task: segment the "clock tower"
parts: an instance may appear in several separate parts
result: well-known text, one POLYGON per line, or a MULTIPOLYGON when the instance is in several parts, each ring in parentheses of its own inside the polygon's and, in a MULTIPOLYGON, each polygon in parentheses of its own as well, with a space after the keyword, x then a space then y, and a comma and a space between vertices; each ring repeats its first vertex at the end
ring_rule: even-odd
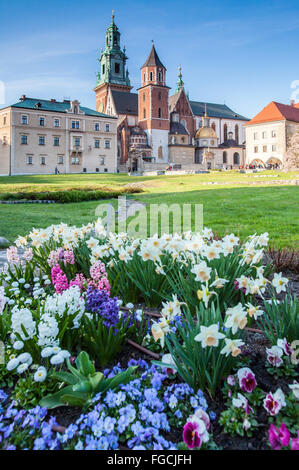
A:
POLYGON ((106 39, 105 50, 101 49, 101 52, 99 60, 100 64, 100 71, 97 75, 97 81, 95 90, 96 96, 96 111, 105 113, 106 110, 109 88, 124 92, 130 92, 132 88, 130 82, 128 69, 126 67, 127 56, 125 46, 122 50, 120 43, 120 33, 114 21, 114 11, 112 17, 112 21, 106 32, 106 39))

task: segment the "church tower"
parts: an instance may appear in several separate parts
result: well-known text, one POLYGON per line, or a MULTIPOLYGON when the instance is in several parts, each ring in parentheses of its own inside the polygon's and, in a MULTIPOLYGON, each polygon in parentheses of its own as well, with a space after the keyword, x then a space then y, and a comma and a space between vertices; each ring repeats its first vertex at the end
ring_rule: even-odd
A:
POLYGON ((138 92, 138 108, 139 114, 138 118, 140 127, 144 129, 147 134, 149 143, 152 148, 152 155, 158 163, 168 162, 168 136, 170 127, 169 114, 169 87, 166 86, 166 69, 160 60, 153 44, 153 46, 147 60, 141 69, 141 81, 142 85, 138 92))
POLYGON ((105 50, 101 49, 101 54, 99 59, 100 65, 100 71, 97 75, 97 82, 95 90, 96 96, 96 110, 100 112, 106 112, 107 101, 109 88, 125 92, 130 92, 132 88, 130 82, 128 69, 126 69, 126 63, 127 59, 125 47, 122 50, 120 43, 120 33, 114 21, 114 11, 112 17, 112 21, 106 32, 106 43, 105 50))

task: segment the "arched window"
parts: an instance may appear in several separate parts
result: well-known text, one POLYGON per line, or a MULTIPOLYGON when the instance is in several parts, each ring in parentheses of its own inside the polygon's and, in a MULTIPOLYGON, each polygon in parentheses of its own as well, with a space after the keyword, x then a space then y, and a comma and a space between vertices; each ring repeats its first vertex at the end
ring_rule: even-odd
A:
POLYGON ((74 108, 74 114, 78 114, 78 109, 76 105, 74 108))
POLYGON ((223 153, 223 164, 227 164, 227 153, 225 150, 223 153))
POLYGON ((161 82, 161 72, 159 72, 158 77, 159 82, 161 82))
POLYGON ((235 152, 237 153, 234 153, 234 157, 233 162, 234 160, 234 165, 240 165, 240 157, 239 153, 235 152))
POLYGON ((228 137, 228 131, 227 124, 224 124, 224 141, 227 141, 228 137))
POLYGON ((144 107, 143 114, 144 120, 146 117, 146 110, 144 107))
POLYGON ((163 159, 163 149, 161 145, 158 149, 158 157, 159 159, 163 159))
POLYGON ((216 125, 214 121, 211 126, 214 131, 216 131, 216 125))
POLYGON ((158 110, 158 117, 161 118, 162 116, 162 112, 160 107, 158 110))
POLYGON ((150 81, 153 81, 153 72, 150 72, 150 81))
POLYGON ((144 72, 143 76, 143 80, 145 83, 146 79, 146 74, 144 72))
POLYGON ((145 102, 146 98, 145 93, 143 93, 143 102, 145 102))
POLYGON ((235 140, 238 145, 239 143, 239 127, 236 123, 235 128, 235 140))
POLYGON ((159 92, 158 97, 159 101, 163 100, 162 99, 162 94, 163 93, 159 92))

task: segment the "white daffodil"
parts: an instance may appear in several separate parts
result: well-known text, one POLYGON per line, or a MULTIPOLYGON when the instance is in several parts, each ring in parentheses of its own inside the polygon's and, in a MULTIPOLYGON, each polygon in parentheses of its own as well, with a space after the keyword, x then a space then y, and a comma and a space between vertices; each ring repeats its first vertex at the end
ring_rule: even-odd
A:
POLYGON ((213 283, 212 282, 211 287, 215 287, 216 289, 220 289, 224 287, 226 283, 230 282, 229 281, 225 279, 217 277, 213 283))
POLYGON ((247 310, 247 312, 250 317, 250 318, 254 318, 256 321, 258 317, 264 314, 263 310, 260 310, 258 306, 254 306, 250 303, 248 303, 246 304, 247 310))
POLYGON ((191 270, 192 273, 195 274, 196 278, 194 279, 198 282, 207 282, 210 278, 211 277, 210 274, 212 270, 212 268, 208 267, 205 261, 204 261, 199 264, 194 266, 191 270))
POLYGON ((221 354, 226 354, 224 355, 229 356, 231 353, 233 357, 237 357, 241 352, 241 351, 240 347, 244 345, 245 343, 241 340, 234 340, 226 338, 225 339, 225 343, 226 343, 224 347, 221 351, 221 354))
POLYGON ((207 286, 202 289, 197 291, 197 296, 200 301, 203 301, 206 308, 208 307, 208 304, 211 297, 217 293, 214 291, 210 291, 208 287, 207 286))
POLYGON ((247 323, 247 313, 245 312, 241 303, 239 303, 236 307, 230 308, 226 311, 227 318, 225 323, 225 327, 227 328, 231 328, 232 329, 232 333, 235 334, 239 328, 240 329, 242 330, 246 327, 247 323))
POLYGON ((219 326, 216 324, 212 325, 208 326, 210 327, 201 326, 201 329, 199 334, 194 338, 196 342, 200 342, 203 348, 206 348, 207 346, 212 347, 217 347, 219 344, 219 340, 225 338, 224 334, 219 332, 219 326))
POLYGON ((274 275, 274 278, 272 282, 272 286, 276 289, 277 294, 281 293, 286 291, 286 287, 289 281, 288 279, 282 276, 282 273, 277 274, 276 272, 274 275))
POLYGON ((160 341, 161 347, 164 348, 165 342, 165 335, 170 331, 169 322, 164 318, 158 322, 154 322, 151 329, 152 334, 155 342, 160 341))

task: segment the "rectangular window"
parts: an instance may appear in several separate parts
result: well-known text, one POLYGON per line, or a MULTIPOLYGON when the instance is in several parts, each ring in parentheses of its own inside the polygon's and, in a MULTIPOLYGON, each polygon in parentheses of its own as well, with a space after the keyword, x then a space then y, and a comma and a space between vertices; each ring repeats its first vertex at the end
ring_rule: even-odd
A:
POLYGON ((267 136, 267 133, 265 132, 262 133, 262 137, 264 140, 267 136))
POLYGON ((58 155, 58 157, 57 161, 59 165, 63 164, 63 159, 64 161, 63 156, 64 155, 58 155))
POLYGON ((60 144, 60 138, 58 137, 54 137, 53 145, 55 146, 59 146, 60 144))
POLYGON ((276 132, 274 129, 271 133, 272 138, 275 138, 276 136, 276 132))
POLYGON ((7 144, 7 136, 3 136, 3 143, 4 145, 7 144))
POLYGON ((106 149, 110 149, 111 148, 111 144, 109 140, 106 140, 105 143, 105 147, 106 149))
POLYGON ((80 127, 80 122, 78 121, 72 121, 72 129, 79 129, 80 127))
POLYGON ((4 127, 5 126, 7 121, 6 115, 5 117, 4 115, 3 122, 4 127))
POLYGON ((105 165, 105 157, 100 157, 100 165, 105 165))
POLYGON ((94 143, 94 147, 96 148, 100 148, 100 141, 99 140, 95 140, 94 143))
POLYGON ((33 163, 33 156, 31 155, 27 155, 27 163, 28 165, 32 165, 33 163))
POLYGON ((267 146, 263 146, 263 152, 266 153, 267 151, 267 146))
POLYGON ((55 128, 60 127, 60 120, 59 119, 55 119, 54 122, 54 127, 57 127, 55 128))
POLYGON ((95 123, 94 128, 95 131, 99 131, 100 129, 100 124, 99 123, 95 123))
POLYGON ((277 151, 277 146, 276 145, 272 145, 272 151, 275 152, 277 151))
POLYGON ((106 132, 110 132, 110 124, 106 124, 105 128, 106 130, 106 132))
POLYGON ((258 134, 256 131, 254 134, 254 140, 257 140, 258 138, 258 134))
POLYGON ((45 137, 43 136, 39 136, 39 142, 38 140, 39 145, 45 145, 45 137))
POLYGON ((258 153, 258 148, 256 145, 254 148, 254 153, 258 153))
POLYGON ((40 126, 44 127, 45 125, 45 118, 44 117, 40 117, 40 126))
POLYGON ((40 159, 40 164, 42 165, 46 165, 46 157, 45 156, 41 156, 40 159))
POLYGON ((23 125, 27 125, 28 123, 28 116, 26 115, 22 115, 21 120, 21 124, 23 125))
POLYGON ((72 165, 79 165, 80 163, 80 157, 72 157, 72 165))
POLYGON ((21 144, 23 145, 27 145, 28 141, 27 135, 21 135, 21 144))
POLYGON ((74 146, 76 147, 80 147, 81 143, 81 141, 80 137, 75 137, 74 140, 74 146))
POLYGON ((115 73, 118 74, 120 73, 120 64, 119 63, 115 63, 115 73))

